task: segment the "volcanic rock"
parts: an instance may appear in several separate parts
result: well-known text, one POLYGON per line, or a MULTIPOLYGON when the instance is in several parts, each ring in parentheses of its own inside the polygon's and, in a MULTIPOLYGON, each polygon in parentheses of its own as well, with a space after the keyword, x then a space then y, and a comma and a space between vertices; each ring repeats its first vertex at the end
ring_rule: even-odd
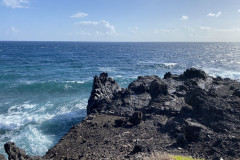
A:
POLYGON ((143 118, 143 116, 142 112, 136 112, 129 118, 129 122, 133 124, 134 125, 139 125, 141 122, 143 118))

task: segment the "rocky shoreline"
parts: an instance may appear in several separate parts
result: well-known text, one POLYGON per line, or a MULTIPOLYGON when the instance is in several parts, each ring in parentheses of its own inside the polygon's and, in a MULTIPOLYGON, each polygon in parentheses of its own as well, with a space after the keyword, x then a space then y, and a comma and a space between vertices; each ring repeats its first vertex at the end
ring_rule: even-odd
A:
MULTIPOLYGON (((163 79, 156 76, 139 76, 137 80, 129 84, 128 88, 121 88, 116 81, 109 77, 107 73, 102 73, 99 77, 95 75, 91 95, 88 102, 87 111, 88 116, 80 123, 72 127, 66 135, 52 148, 42 157, 30 157, 22 150, 10 142, 5 144, 4 146, 9 159, 22 159, 33 160, 50 159, 57 160, 61 159, 65 160, 82 159, 145 159, 145 157, 153 153, 165 153, 175 155, 188 155, 196 158, 213 159, 240 159, 240 83, 234 80, 219 77, 214 78, 206 74, 204 71, 192 68, 187 70, 182 75, 174 75, 169 72, 165 74, 163 79)), ((4 159, 1 155, 0 159, 4 159)))

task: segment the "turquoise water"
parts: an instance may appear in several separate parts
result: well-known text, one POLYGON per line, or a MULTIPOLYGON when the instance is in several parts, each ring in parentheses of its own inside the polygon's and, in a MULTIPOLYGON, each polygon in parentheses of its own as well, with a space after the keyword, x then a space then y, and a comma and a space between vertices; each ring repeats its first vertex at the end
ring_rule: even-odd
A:
POLYGON ((173 73, 182 73, 186 68, 193 67, 204 69, 209 75, 227 77, 240 80, 240 43, 99 43, 77 42, 0 42, 0 153, 4 153, 3 146, 7 141, 13 141, 31 155, 44 155, 47 150, 58 142, 58 141, 69 129, 73 125, 81 121, 86 115, 86 108, 88 99, 91 91, 93 76, 98 75, 102 72, 108 72, 122 87, 126 87, 129 83, 140 75, 156 75, 163 77, 164 73, 169 71, 173 73))

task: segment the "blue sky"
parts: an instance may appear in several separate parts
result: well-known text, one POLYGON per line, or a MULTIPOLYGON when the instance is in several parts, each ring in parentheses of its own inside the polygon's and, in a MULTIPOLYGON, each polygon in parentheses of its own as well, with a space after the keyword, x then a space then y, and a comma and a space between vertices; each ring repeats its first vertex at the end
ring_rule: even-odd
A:
POLYGON ((224 42, 240 42, 240 0, 0 0, 0 40, 14 40, 37 41, 158 41, 162 42, 169 41, 181 41, 207 42, 211 41, 224 42))

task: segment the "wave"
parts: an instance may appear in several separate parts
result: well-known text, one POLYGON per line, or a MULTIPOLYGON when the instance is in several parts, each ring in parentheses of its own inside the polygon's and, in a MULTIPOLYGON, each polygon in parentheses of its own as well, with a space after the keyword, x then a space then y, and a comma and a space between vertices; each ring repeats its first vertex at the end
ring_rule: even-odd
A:
POLYGON ((164 68, 165 69, 171 69, 180 68, 181 66, 180 64, 172 62, 165 62, 161 63, 152 61, 146 61, 148 62, 139 61, 141 62, 137 63, 137 66, 143 68, 149 68, 160 69, 164 68))
POLYGON ((114 67, 98 67, 98 70, 102 72, 112 73, 116 73, 116 68, 114 67))
POLYGON ((86 115, 87 98, 77 98, 64 100, 64 102, 59 102, 60 97, 59 99, 52 99, 51 101, 41 104, 42 103, 37 104, 27 101, 22 104, 15 105, 11 106, 5 114, 0 114, 0 153, 4 154, 3 144, 9 141, 14 141, 17 145, 25 150, 28 154, 33 155, 44 155, 47 150, 59 141, 62 136, 67 133, 71 126, 80 122, 86 115))
POLYGON ((90 81, 67 81, 63 82, 55 81, 35 82, 29 82, 31 81, 15 83, 11 84, 12 83, 2 84, 2 91, 0 91, 0 92, 9 93, 7 92, 16 93, 21 93, 19 94, 30 93, 32 94, 37 93, 59 93, 74 92, 78 92, 82 90, 88 90, 90 89, 92 85, 92 81, 88 80, 90 81))
POLYGON ((219 77, 225 78, 229 78, 234 79, 238 81, 240 81, 240 72, 229 70, 220 69, 212 68, 202 68, 205 72, 214 77, 221 76, 219 77))
POLYGON ((85 110, 87 105, 87 100, 86 98, 84 99, 76 99, 73 101, 66 102, 61 104, 48 102, 44 104, 31 104, 27 102, 18 105, 14 105, 9 108, 7 113, 3 114, 0 114, 0 129, 9 130, 16 130, 29 124, 40 124, 45 121, 49 120, 59 115, 63 115, 59 117, 59 118, 67 120, 72 119, 73 119, 78 116, 84 116, 84 113, 78 114, 80 115, 74 114, 80 110, 85 110), (66 114, 68 114, 68 116, 62 116, 66 114))

